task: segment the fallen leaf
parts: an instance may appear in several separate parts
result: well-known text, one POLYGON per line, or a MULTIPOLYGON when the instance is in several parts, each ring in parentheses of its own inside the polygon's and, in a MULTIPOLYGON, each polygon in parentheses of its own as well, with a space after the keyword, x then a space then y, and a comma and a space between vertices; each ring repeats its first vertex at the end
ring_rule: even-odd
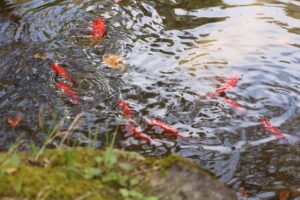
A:
POLYGON ((125 68, 123 61, 124 61, 124 57, 117 55, 109 53, 104 55, 103 56, 103 63, 107 65, 109 67, 113 69, 122 70, 125 68))
POLYGON ((288 200, 290 195, 290 192, 289 188, 285 188, 281 190, 280 189, 279 196, 279 200, 288 200))
POLYGON ((17 168, 10 168, 6 169, 6 171, 8 174, 12 174, 16 172, 17 170, 17 168))
POLYGON ((21 121, 21 117, 19 116, 18 115, 15 119, 11 117, 9 117, 7 121, 11 126, 16 127, 19 123, 21 121))
POLYGON ((48 59, 48 55, 46 53, 42 52, 36 52, 33 56, 34 58, 42 60, 47 60, 48 59))

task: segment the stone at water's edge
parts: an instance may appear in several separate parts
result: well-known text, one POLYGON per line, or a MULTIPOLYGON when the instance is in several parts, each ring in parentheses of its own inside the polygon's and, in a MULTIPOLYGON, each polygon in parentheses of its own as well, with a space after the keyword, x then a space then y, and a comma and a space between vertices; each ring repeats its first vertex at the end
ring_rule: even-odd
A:
POLYGON ((192 164, 187 161, 180 158, 176 158, 176 156, 172 156, 176 161, 169 165, 165 170, 164 175, 160 172, 156 172, 152 177, 150 181, 150 184, 153 188, 155 192, 154 192, 160 199, 165 200, 234 200, 238 198, 233 191, 232 191, 225 185, 208 173, 199 167, 192 164))

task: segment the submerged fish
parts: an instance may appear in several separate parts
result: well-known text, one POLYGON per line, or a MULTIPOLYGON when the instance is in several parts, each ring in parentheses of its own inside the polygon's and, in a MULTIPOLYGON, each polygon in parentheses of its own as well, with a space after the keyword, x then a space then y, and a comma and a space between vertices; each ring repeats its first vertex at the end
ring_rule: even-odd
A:
POLYGON ((15 118, 9 117, 7 121, 9 124, 15 128, 19 123, 21 121, 21 117, 19 116, 18 116, 15 118))
POLYGON ((58 88, 62 89, 64 93, 65 93, 73 100, 77 103, 79 103, 79 100, 76 94, 75 93, 69 86, 62 82, 56 82, 55 84, 58 88))
POLYGON ((74 84, 76 84, 76 83, 70 75, 57 63, 51 63, 50 65, 52 68, 57 74, 62 76, 66 79, 74 84))
POLYGON ((154 126, 158 127, 162 129, 164 133, 176 136, 180 136, 180 133, 176 130, 172 128, 168 125, 165 123, 155 119, 151 119, 153 120, 147 120, 147 122, 150 126, 154 126))
POLYGON ((105 24, 105 20, 104 19, 99 17, 94 20, 93 19, 92 26, 92 30, 91 34, 92 34, 93 43, 95 44, 99 43, 100 40, 103 36, 105 32, 106 28, 105 24))
POLYGON ((227 103, 235 109, 242 112, 246 112, 246 109, 237 102, 233 100, 226 97, 221 98, 223 99, 223 101, 227 103))
POLYGON ((148 142, 152 141, 151 137, 145 134, 140 131, 134 126, 130 124, 126 125, 125 127, 133 136, 139 140, 147 141, 148 142))
POLYGON ((225 81, 225 83, 223 84, 215 90, 215 92, 208 93, 207 96, 212 97, 210 98, 215 98, 215 97, 224 95, 225 93, 226 92, 230 90, 232 88, 236 86, 239 79, 240 78, 236 75, 232 75, 229 79, 230 80, 225 81))
POLYGON ((120 99, 119 102, 119 106, 126 117, 130 119, 132 118, 132 114, 128 104, 124 100, 120 99))
POLYGON ((282 134, 280 130, 273 125, 271 123, 268 119, 264 118, 261 121, 261 123, 264 127, 266 130, 279 139, 284 140, 288 141, 287 140, 287 138, 282 134))

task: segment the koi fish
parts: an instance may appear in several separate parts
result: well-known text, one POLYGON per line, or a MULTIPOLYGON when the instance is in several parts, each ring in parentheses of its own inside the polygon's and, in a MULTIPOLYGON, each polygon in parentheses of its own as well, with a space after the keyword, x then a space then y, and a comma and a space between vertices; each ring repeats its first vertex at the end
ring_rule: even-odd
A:
POLYGON ((132 114, 128 104, 123 100, 119 100, 119 106, 126 117, 130 119, 132 118, 132 114))
POLYGON ((278 40, 279 43, 283 45, 288 45, 292 43, 287 39, 282 38, 278 40))
POLYGON ((167 134, 173 135, 177 137, 181 135, 180 134, 177 130, 175 130, 168 125, 163 122, 160 121, 155 119, 151 119, 153 120, 147 120, 147 123, 151 126, 155 126, 160 128, 164 130, 162 131, 167 134))
POLYGON ((100 18, 96 18, 92 23, 92 34, 91 32, 93 41, 94 44, 100 43, 99 42, 101 38, 104 34, 106 29, 105 25, 105 21, 104 19, 99 17, 100 18))
POLYGON ((65 93, 73 100, 77 103, 79 103, 79 100, 75 93, 69 86, 62 82, 56 82, 55 84, 58 88, 62 89, 64 93, 65 93))
POLYGON ((206 95, 212 98, 216 98, 215 97, 223 95, 232 88, 236 86, 239 79, 240 78, 236 75, 232 75, 228 81, 227 81, 219 87, 217 88, 215 92, 209 93, 206 95))
POLYGON ((15 119, 11 117, 8 118, 7 122, 12 126, 15 128, 19 123, 21 121, 21 117, 19 116, 18 115, 15 119))
POLYGON ((57 63, 51 63, 50 65, 55 72, 59 75, 63 76, 65 78, 69 81, 73 83, 73 84, 77 84, 76 83, 70 75, 57 63))
POLYGON ((133 136, 139 140, 147 141, 148 142, 152 141, 151 137, 141 132, 134 126, 130 124, 126 125, 125 127, 133 136))
POLYGON ((276 137, 279 139, 286 140, 288 139, 280 132, 280 130, 273 125, 271 123, 268 119, 265 118, 261 120, 261 123, 267 131, 271 133, 276 137))
POLYGON ((233 107, 234 108, 241 111, 245 111, 247 110, 243 107, 237 102, 231 99, 224 97, 223 96, 223 101, 227 103, 233 107))

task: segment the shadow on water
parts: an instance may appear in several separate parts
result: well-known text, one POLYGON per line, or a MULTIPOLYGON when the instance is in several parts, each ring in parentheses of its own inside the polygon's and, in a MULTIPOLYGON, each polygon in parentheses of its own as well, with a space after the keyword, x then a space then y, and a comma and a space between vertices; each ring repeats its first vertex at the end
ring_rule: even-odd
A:
POLYGON ((20 137, 40 143, 46 138, 46 130, 58 122, 57 118, 66 117, 63 129, 67 128, 76 115, 83 112, 85 118, 73 135, 72 141, 85 146, 91 143, 90 134, 95 134, 96 126, 100 127, 97 146, 102 147, 106 128, 110 131, 126 123, 117 105, 118 99, 125 99, 133 110, 134 118, 144 132, 154 138, 155 142, 150 144, 136 140, 121 127, 117 142, 118 146, 147 155, 164 156, 172 152, 190 159, 214 173, 223 181, 237 190, 242 187, 248 190, 249 196, 265 199, 277 198, 279 190, 289 186, 292 190, 299 188, 300 122, 299 97, 300 31, 300 5, 299 1, 248 0, 243 2, 235 0, 214 1, 185 0, 129 1, 125 0, 118 4, 111 1, 76 0, 68 1, 21 1, 11 0, 0 2, 0 110, 0 149, 5 150, 20 137), (64 94, 56 88, 54 82, 55 76, 49 64, 58 61, 76 80, 78 84, 74 89, 80 100, 80 104, 76 105, 64 94), (235 111, 220 98, 209 99, 206 94, 213 91, 222 84, 225 78, 237 73, 241 78, 237 85, 226 94, 228 98, 235 100, 247 110, 247 114, 235 111), (178 130, 188 139, 176 138, 156 132, 146 125, 145 121, 151 118, 160 118, 178 130), (89 32, 90 22, 98 16, 105 18, 107 23, 107 31, 99 44, 91 46, 89 32), (107 52, 125 56, 127 68, 123 71, 112 70, 102 63, 102 56, 107 52), (261 125, 256 116, 265 116, 289 138, 288 142, 281 141, 268 134, 261 125), (22 116, 21 124, 14 129, 7 122, 8 116, 22 116), (46 53, 49 58, 42 60, 34 56, 37 52, 46 53), (45 125, 41 127, 41 115, 45 125))

